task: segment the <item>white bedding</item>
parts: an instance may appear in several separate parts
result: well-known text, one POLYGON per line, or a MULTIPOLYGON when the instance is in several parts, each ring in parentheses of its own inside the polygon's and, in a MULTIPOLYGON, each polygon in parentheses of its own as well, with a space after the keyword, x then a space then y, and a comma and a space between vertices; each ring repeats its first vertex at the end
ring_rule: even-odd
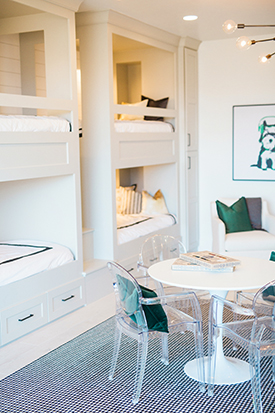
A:
POLYGON ((70 123, 65 119, 60 117, 50 116, 42 116, 14 115, 0 115, 0 132, 7 132, 11 131, 18 132, 43 132, 47 131, 54 132, 70 132, 70 123))
POLYGON ((127 215, 117 214, 117 238, 118 244, 128 242, 142 236, 150 234, 152 232, 174 225, 176 222, 176 217, 171 214, 152 215, 136 214, 131 214, 127 215))
POLYGON ((69 249, 61 245, 43 241, 23 240, 0 241, 0 286, 13 282, 37 273, 55 268, 69 262, 73 261, 74 257, 69 249))
POLYGON ((174 130, 173 125, 167 122, 159 121, 155 121, 133 120, 129 120, 131 121, 123 120, 115 120, 114 126, 116 132, 136 132, 140 133, 153 132, 173 132, 174 130))

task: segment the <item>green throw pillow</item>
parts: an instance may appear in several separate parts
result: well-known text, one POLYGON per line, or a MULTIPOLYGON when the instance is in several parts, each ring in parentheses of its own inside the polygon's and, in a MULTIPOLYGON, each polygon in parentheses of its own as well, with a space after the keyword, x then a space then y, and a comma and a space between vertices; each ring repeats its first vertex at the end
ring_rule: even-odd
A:
POLYGON ((243 197, 230 206, 228 206, 218 200, 216 201, 217 211, 219 218, 224 222, 226 229, 226 233, 240 232, 245 231, 252 231, 253 229, 250 220, 247 207, 245 198, 243 197))
POLYGON ((270 256, 270 260, 273 261, 275 261, 275 251, 272 251, 270 256))
MULTIPOLYGON (((119 294, 122 301, 123 301, 125 310, 132 320, 139 325, 142 325, 143 319, 138 309, 138 293, 132 282, 124 277, 117 275, 118 283, 119 294)), ((167 317, 162 305, 158 304, 152 305, 142 305, 147 323, 148 329, 156 331, 164 332, 168 333, 168 322, 167 317)), ((157 297, 157 294, 152 290, 151 290, 141 285, 140 286, 143 298, 150 298, 157 297)))
MULTIPOLYGON (((155 304, 153 305, 142 305, 145 315, 147 321, 148 329, 168 333, 168 322, 166 314, 161 304, 155 304)), ((157 294, 152 290, 140 285, 140 286, 142 293, 143 298, 148 298, 157 297, 157 294)))

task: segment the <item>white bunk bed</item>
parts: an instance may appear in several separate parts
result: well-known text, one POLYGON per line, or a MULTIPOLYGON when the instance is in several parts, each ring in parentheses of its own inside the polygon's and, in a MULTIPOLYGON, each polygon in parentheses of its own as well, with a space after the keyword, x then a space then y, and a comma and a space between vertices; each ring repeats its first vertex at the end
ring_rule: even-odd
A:
MULTIPOLYGON (((43 0, 39 4, 39 10, 35 0, 26 2, 27 6, 20 0, 20 16, 16 16, 16 1, 0 0, 0 9, 8 11, 12 17, 3 17, 0 10, 0 42, 5 43, 6 48, 20 49, 21 53, 26 44, 24 35, 28 37, 28 44, 33 35, 34 41, 37 33, 45 39, 45 58, 46 89, 43 95, 33 91, 37 78, 32 71, 23 73, 23 65, 18 64, 17 72, 8 74, 12 83, 16 81, 20 84, 15 92, 9 84, 0 87, 0 186, 1 208, 0 271, 0 346, 5 344, 85 304, 82 251, 79 157, 77 119, 77 97, 74 77, 75 69, 75 49, 74 12, 43 0)), ((41 65, 34 63, 35 69, 40 70, 40 84, 41 82, 41 65)), ((23 55, 31 61, 26 48, 23 55)), ((4 69, 0 66, 0 79, 4 69)))
MULTIPOLYGON (((175 36, 156 30, 113 12, 109 11, 100 13, 77 13, 77 38, 79 39, 83 105, 82 110, 83 138, 81 144, 81 156, 84 227, 94 228, 95 257, 108 260, 113 259, 128 267, 135 267, 142 243, 150 235, 157 233, 165 233, 179 237, 179 143, 177 99, 177 47, 179 39, 175 36), (152 228, 143 229, 141 233, 133 235, 124 242, 119 242, 120 234, 126 232, 125 228, 117 229, 120 220, 140 218, 117 215, 116 202, 116 188, 120 186, 126 187, 136 183, 139 192, 146 191, 153 194, 160 188, 164 195, 169 213, 162 217, 166 222, 152 228), (147 99, 158 101, 166 99, 168 103, 167 107, 144 106, 141 99, 146 100, 146 96, 151 96, 147 99), (130 90, 124 87, 126 83, 135 85, 130 90), (162 118, 161 122, 147 118, 162 118), (89 76, 92 65, 94 76, 89 76), (109 73, 101 70, 103 64, 109 73), (124 82, 127 75, 129 80, 124 82)), ((140 227, 149 224, 147 219, 140 227)))

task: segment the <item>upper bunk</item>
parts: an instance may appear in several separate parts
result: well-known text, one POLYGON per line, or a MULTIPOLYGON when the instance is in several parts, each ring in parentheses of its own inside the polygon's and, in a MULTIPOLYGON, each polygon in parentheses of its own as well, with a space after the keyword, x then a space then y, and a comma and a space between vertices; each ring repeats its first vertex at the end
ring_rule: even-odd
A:
MULTIPOLYGON (((111 148, 113 167, 118 168, 137 167, 147 165, 176 162, 177 158, 178 139, 177 78, 177 37, 160 36, 160 31, 155 32, 151 27, 148 32, 148 26, 132 28, 128 20, 113 11, 98 13, 78 13, 76 17, 81 69, 81 76, 85 82, 85 90, 87 86, 92 91, 89 102, 91 108, 90 119, 83 119, 83 137, 86 130, 93 131, 94 140, 98 137, 103 138, 111 148), (109 93, 104 95, 100 77, 108 81, 109 93), (88 31, 91 37, 103 40, 94 43, 95 49, 91 48, 88 31), (108 73, 103 72, 108 68, 108 73)), ((83 106, 86 104, 84 97, 83 106)))
POLYGON ((45 2, 28 1, 26 5, 9 0, 1 0, 0 15, 0 182, 22 179, 39 178, 74 174, 78 164, 74 161, 78 155, 78 129, 77 100, 75 96, 76 70, 75 55, 72 51, 75 44, 74 15, 73 11, 45 2))

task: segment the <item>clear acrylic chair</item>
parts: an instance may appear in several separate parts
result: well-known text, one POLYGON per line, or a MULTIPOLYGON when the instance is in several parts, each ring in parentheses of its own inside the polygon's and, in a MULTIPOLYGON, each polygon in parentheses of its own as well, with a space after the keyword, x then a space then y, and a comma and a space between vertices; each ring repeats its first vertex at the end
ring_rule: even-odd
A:
POLYGON ((275 383, 275 281, 272 282, 264 286, 255 294, 252 307, 255 314, 255 320, 252 328, 251 341, 249 349, 249 356, 251 371, 251 382, 253 398, 254 412, 257 413, 262 413, 263 411, 261 392, 261 369, 260 362, 262 357, 272 356, 272 379, 275 383))
POLYGON ((222 331, 222 336, 230 338, 236 345, 246 349, 249 353, 250 375, 253 400, 254 412, 257 413, 262 412, 260 360, 262 356, 273 356, 273 381, 275 381, 275 312, 274 308, 275 300, 275 280, 262 287, 255 295, 251 307, 244 307, 214 295, 211 297, 209 315, 209 321, 208 354, 209 359, 208 370, 208 393, 211 397, 214 392, 215 373, 217 362, 217 358, 220 351, 218 341, 222 331), (228 319, 233 321, 224 322, 221 315, 223 311, 227 311, 228 319), (242 319, 234 320, 234 313, 242 314, 242 319))
POLYGON ((158 296, 153 291, 139 285, 136 280, 130 273, 117 263, 109 262, 108 267, 112 276, 114 289, 116 300, 116 327, 114 349, 109 375, 109 380, 113 379, 118 357, 122 333, 138 341, 136 373, 132 401, 135 405, 139 401, 145 369, 148 347, 148 339, 153 335, 159 335, 162 348, 162 355, 161 360, 165 365, 169 365, 168 346, 168 337, 167 330, 169 333, 178 332, 184 332, 187 330, 194 332, 195 349, 197 364, 197 369, 199 380, 198 384, 201 391, 205 391, 202 325, 202 317, 200 307, 197 299, 194 293, 183 293, 179 295, 163 296, 158 296), (181 311, 180 306, 183 301, 185 302, 185 309, 188 309, 188 313, 181 311), (151 298, 145 298, 146 295, 151 298))
MULTIPOLYGON (((252 307, 253 301, 255 294, 256 293, 241 291, 237 291, 235 296, 235 300, 237 304, 243 307, 253 308, 252 307)), ((272 251, 269 259, 271 260, 269 261, 275 261, 275 253, 274 251, 272 251)), ((274 263, 274 272, 275 270, 275 262, 274 263)), ((237 320, 237 316, 236 314, 236 318, 237 320)))
MULTIPOLYGON (((146 239, 141 248, 141 250, 137 264, 137 268, 140 274, 137 277, 137 279, 143 278, 145 285, 149 285, 151 288, 155 288, 159 294, 169 294, 187 291, 180 288, 169 286, 164 286, 156 281, 152 280, 148 274, 148 268, 152 265, 158 262, 165 260, 174 258, 176 259, 182 254, 187 252, 186 248, 182 242, 172 236, 160 234, 157 234, 146 239)), ((197 290, 195 294, 199 297, 210 298, 209 293, 205 291, 201 291, 197 290)))

